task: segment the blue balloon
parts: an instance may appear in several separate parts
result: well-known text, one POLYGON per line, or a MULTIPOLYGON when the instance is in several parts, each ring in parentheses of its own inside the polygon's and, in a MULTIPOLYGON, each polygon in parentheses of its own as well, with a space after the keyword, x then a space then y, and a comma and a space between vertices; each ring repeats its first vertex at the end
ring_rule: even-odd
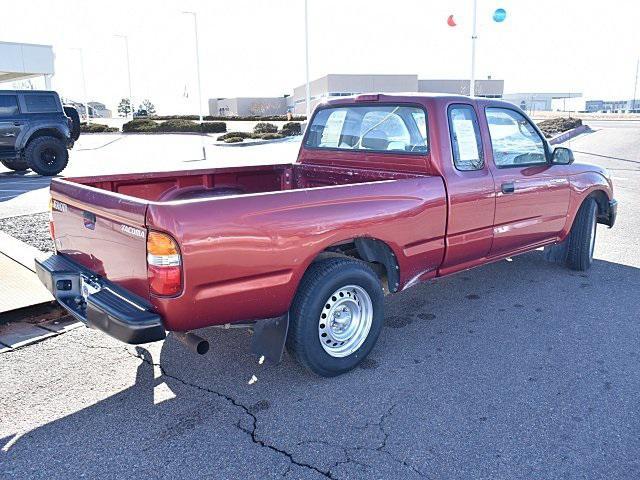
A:
POLYGON ((502 8, 497 8, 494 13, 493 18, 494 21, 499 23, 504 21, 506 17, 506 10, 502 8))

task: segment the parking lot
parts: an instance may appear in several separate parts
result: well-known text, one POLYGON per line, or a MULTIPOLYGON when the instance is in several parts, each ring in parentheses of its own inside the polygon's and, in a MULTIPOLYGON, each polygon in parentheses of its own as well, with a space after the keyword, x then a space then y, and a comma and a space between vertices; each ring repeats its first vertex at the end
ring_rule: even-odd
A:
MULTIPOLYGON (((385 329, 370 357, 355 371, 333 379, 314 377, 286 355, 281 365, 260 364, 249 352, 250 335, 245 331, 209 329, 197 332, 209 340, 212 351, 199 358, 170 336, 164 342, 137 347, 125 345, 85 327, 0 356, 0 475, 4 478, 307 478, 576 478, 640 479, 640 211, 640 122, 593 122, 594 131, 568 142, 577 160, 605 166, 612 173, 619 210, 615 229, 599 226, 593 267, 587 273, 573 272, 544 261, 540 250, 415 287, 386 299, 385 329)), ((82 138, 65 175, 199 168, 238 163, 268 163, 294 161, 297 149, 295 141, 258 147, 224 148, 206 144, 207 160, 202 160, 200 137, 185 135, 145 136, 95 135, 82 138)), ((5 217, 45 211, 48 197, 46 180, 33 174, 17 175, 1 171, 0 176, 0 210, 5 217)))

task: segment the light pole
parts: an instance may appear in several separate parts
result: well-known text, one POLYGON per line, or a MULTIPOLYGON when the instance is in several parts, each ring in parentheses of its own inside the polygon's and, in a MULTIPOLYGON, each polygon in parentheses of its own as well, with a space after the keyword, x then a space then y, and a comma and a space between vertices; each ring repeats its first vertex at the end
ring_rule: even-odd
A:
POLYGON ((306 120, 308 123, 310 116, 310 94, 309 71, 309 51, 308 28, 308 0, 305 0, 304 5, 304 15, 305 37, 305 65, 306 87, 306 94, 305 98, 306 108, 306 120))
MULTIPOLYGON (((195 40, 196 62, 197 72, 198 92, 199 114, 200 128, 202 129, 203 120, 202 107, 201 79, 200 70, 199 47, 198 35, 197 14, 196 12, 188 11, 184 11, 181 13, 186 14, 193 15, 194 25, 195 40)), ((202 138, 202 149, 203 159, 206 160, 206 151, 204 142, 204 138, 202 138)), ((200 132, 204 135, 204 131, 200 132)))
POLYGON ((197 16, 196 12, 187 11, 183 11, 182 14, 188 14, 193 15, 195 38, 195 43, 196 61, 197 71, 198 91, 199 113, 199 119, 201 124, 203 123, 202 106, 201 83, 200 69, 199 50, 198 33, 197 16))
POLYGON ((81 72, 83 87, 83 94, 84 98, 85 110, 87 124, 91 124, 90 119, 87 90, 83 56, 83 50, 80 48, 73 48, 73 50, 78 50, 80 57, 81 72))
POLYGON ((134 108, 132 94, 131 80, 130 63, 129 51, 128 40, 128 36, 124 35, 115 35, 115 37, 122 38, 124 39, 126 54, 127 67, 128 81, 129 97, 130 107, 130 111, 133 119, 133 114, 134 108))
POLYGON ((634 85, 634 90, 632 104, 632 110, 635 110, 636 104, 636 98, 637 88, 638 78, 640 63, 640 56, 637 61, 635 78, 634 85))
POLYGON ((476 50, 477 30, 477 0, 473 0, 473 10, 472 21, 473 21, 472 28, 472 33, 471 66, 470 93, 470 97, 475 97, 475 54, 476 50))

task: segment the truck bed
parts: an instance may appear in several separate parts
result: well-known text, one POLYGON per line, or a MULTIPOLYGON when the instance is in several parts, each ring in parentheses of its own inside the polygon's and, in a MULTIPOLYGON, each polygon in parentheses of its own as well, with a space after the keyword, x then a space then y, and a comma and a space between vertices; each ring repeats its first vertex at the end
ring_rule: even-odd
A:
POLYGON ((151 302, 164 319, 170 319, 167 329, 184 331, 209 325, 277 316, 287 311, 301 277, 312 260, 326 248, 364 236, 384 241, 397 254, 402 285, 434 274, 443 257, 446 216, 446 197, 442 178, 421 173, 401 172, 311 164, 307 163, 212 169, 204 170, 53 179, 51 189, 57 250, 87 268, 151 302), (155 297, 149 291, 146 260, 146 229, 169 233, 177 240, 182 255, 184 292, 175 298, 155 297))
POLYGON ((289 164, 273 165, 156 173, 131 174, 95 177, 86 177, 66 178, 67 181, 143 200, 158 202, 212 198, 223 196, 261 193, 363 183, 396 179, 413 178, 421 175, 411 173, 395 172, 357 168, 332 167, 323 165, 289 164))

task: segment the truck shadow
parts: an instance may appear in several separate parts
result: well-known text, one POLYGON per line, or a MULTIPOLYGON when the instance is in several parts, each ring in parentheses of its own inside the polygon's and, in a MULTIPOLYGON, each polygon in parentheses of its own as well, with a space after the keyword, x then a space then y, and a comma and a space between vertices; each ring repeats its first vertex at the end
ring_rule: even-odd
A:
MULTIPOLYGON (((145 471, 155 477, 215 476, 219 478, 236 478, 240 468, 233 457, 256 466, 251 478, 278 477, 291 463, 286 454, 279 455, 260 471, 264 446, 256 442, 256 438, 324 471, 337 468, 316 447, 322 443, 347 452, 350 444, 371 446, 366 465, 393 461, 374 452, 380 445, 392 452, 414 452, 416 470, 432 467, 442 472, 471 461, 462 451, 472 445, 478 458, 493 458, 495 449, 523 448, 522 458, 535 454, 517 440, 526 431, 532 445, 548 442, 563 449, 562 440, 548 438, 549 432, 566 423, 574 428, 578 411, 594 408, 587 421, 592 432, 630 413, 628 401, 603 398, 617 385, 616 397, 632 396, 640 378, 637 355, 640 269, 597 259, 588 274, 570 271, 545 262, 537 251, 412 289, 387 299, 386 326, 372 355, 354 372, 332 379, 314 377, 286 356, 281 366, 260 365, 248 352, 250 337, 245 331, 211 329, 198 332, 209 339, 213 350, 203 358, 189 352, 170 335, 154 358, 149 349, 127 347, 128 353, 140 359, 133 385, 94 404, 16 437, 0 438, 0 476, 21 478, 88 477, 125 477, 145 471), (440 457, 424 452, 441 444, 451 445, 451 451, 440 457), (497 427, 474 434, 487 419, 497 420, 497 427), (549 414, 550 406, 562 404, 561 413, 549 414), (584 370, 605 369, 585 379, 584 370), (464 434, 467 440, 456 447, 456 438, 464 434), (610 402, 613 410, 601 410, 603 402, 610 402), (367 405, 354 414, 353 405, 367 405), (560 395, 571 387, 570 396, 560 395)), ((569 437, 564 440, 576 451, 594 439, 569 437)), ((410 479, 413 474, 402 464, 393 464, 394 473, 410 479)), ((51 397, 61 412, 74 399, 51 397)), ((107 358, 78 358, 90 369, 107 358)), ((628 431, 618 429, 616 434, 625 439, 628 431)), ((305 467, 295 475, 312 473, 305 467)), ((545 459, 553 465, 555 456, 545 459)), ((341 468, 357 468, 345 463, 341 468)))

